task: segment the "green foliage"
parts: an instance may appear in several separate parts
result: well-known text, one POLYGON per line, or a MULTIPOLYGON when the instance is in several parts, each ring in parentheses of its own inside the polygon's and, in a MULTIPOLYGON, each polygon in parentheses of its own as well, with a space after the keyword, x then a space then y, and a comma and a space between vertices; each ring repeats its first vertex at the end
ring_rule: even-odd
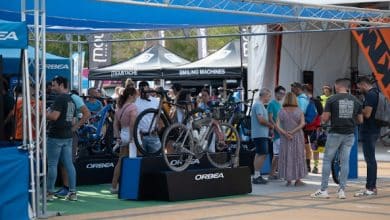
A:
MULTIPOLYGON (((124 41, 120 42, 112 42, 112 63, 114 64, 125 61, 146 49, 153 44, 158 43, 155 41, 124 41)), ((197 44, 197 39, 193 38, 186 38, 184 39, 170 39, 166 40, 166 48, 180 56, 191 61, 195 61, 198 59, 197 44)), ((225 37, 211 37, 207 39, 208 49, 209 55, 219 49, 232 40, 239 38, 236 36, 229 36, 225 37)), ((46 42, 47 52, 60 56, 69 57, 69 43, 61 42, 50 42, 46 42)), ((118 33, 113 34, 113 40, 127 39, 142 38, 143 36, 148 37, 157 37, 157 32, 148 32, 118 33)), ((208 28, 207 31, 210 36, 214 35, 229 34, 236 32, 238 33, 237 27, 219 27, 217 28, 208 28)), ((45 37, 49 40, 65 41, 66 39, 64 34, 52 34, 50 33, 45 37)), ((168 37, 173 37, 182 35, 182 30, 178 31, 170 31, 168 37)), ((86 53, 86 63, 88 63, 88 44, 83 44, 83 49, 86 53)), ((77 44, 73 44, 72 51, 77 52, 77 44)), ((82 36, 80 41, 87 41, 86 36, 82 36)), ((77 36, 75 34, 72 41, 77 42, 77 36)), ((29 39, 33 39, 31 35, 29 39)))

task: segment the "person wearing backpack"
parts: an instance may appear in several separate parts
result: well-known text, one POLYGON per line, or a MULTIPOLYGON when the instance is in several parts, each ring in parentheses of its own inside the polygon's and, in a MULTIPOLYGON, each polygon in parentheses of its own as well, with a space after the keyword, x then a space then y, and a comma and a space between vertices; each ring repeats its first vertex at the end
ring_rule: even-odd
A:
POLYGON ((305 93, 309 99, 309 104, 306 110, 305 119, 306 124, 304 128, 305 136, 305 140, 307 141, 307 145, 311 147, 314 164, 313 169, 310 171, 313 173, 318 174, 319 154, 316 143, 317 139, 317 130, 320 128, 321 124, 321 115, 323 111, 323 107, 320 100, 318 98, 314 98, 313 95, 313 88, 310 84, 306 84, 305 83, 304 88, 305 93))
MULTIPOLYGON (((298 107, 301 109, 305 116, 305 123, 307 124, 311 122, 314 118, 314 117, 310 116, 313 114, 309 114, 307 113, 311 113, 311 111, 307 111, 308 107, 310 107, 311 110, 312 108, 308 105, 310 104, 310 100, 304 92, 304 86, 300 83, 298 82, 294 82, 291 86, 291 92, 293 92, 297 97, 298 107), (312 118, 311 120, 309 119, 307 118, 312 118)), ((311 172, 311 166, 310 166, 312 155, 311 147, 308 141, 307 136, 308 136, 307 131, 306 133, 304 128, 305 138, 305 147, 306 163, 308 172, 311 172)))
POLYGON ((378 92, 376 88, 374 88, 369 77, 363 76, 358 79, 357 84, 358 89, 364 94, 363 111, 364 121, 361 127, 360 133, 361 137, 363 152, 365 160, 367 167, 367 174, 365 190, 364 188, 355 194, 356 197, 377 195, 376 181, 377 179, 377 164, 375 156, 375 145, 380 133, 380 128, 377 124, 375 119, 375 115, 377 110, 378 100, 378 92))

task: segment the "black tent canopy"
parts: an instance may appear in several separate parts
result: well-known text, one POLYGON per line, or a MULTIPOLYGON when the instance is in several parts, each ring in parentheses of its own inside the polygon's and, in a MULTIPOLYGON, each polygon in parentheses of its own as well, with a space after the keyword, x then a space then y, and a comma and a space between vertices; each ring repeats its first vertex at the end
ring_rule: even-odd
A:
POLYGON ((247 58, 243 56, 241 60, 241 53, 240 40, 233 40, 223 47, 214 53, 202 59, 189 64, 186 64, 181 66, 165 69, 163 72, 163 78, 166 79, 232 79, 238 79, 242 77, 242 67, 246 68, 247 64, 247 58))
POLYGON ((126 61, 113 65, 96 69, 90 70, 89 77, 88 75, 89 80, 120 80, 126 78, 131 78, 137 80, 143 80, 162 79, 162 70, 166 68, 170 68, 181 65, 189 63, 189 61, 185 59, 178 56, 160 45, 155 45, 142 52, 130 59, 126 61))

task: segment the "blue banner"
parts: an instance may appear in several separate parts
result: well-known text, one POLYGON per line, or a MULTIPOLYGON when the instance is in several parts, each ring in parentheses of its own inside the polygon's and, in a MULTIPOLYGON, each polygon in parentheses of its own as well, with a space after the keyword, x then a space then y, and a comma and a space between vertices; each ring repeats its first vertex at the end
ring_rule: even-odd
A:
POLYGON ((5 147, 0 143, 0 205, 0 219, 29 219, 28 214, 28 210, 29 194, 28 190, 29 186, 29 164, 28 155, 26 151, 22 151, 18 150, 16 146, 11 146, 5 147))
POLYGON ((27 27, 25 23, 21 22, 10 22, 2 20, 0 20, 0 48, 27 48, 28 44, 28 36, 27 27))

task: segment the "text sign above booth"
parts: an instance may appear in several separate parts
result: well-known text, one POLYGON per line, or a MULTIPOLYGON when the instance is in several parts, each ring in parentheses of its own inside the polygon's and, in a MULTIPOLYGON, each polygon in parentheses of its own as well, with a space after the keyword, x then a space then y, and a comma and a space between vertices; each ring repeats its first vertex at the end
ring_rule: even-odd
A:
POLYGON ((28 44, 28 40, 27 27, 25 23, 21 22, 10 22, 2 20, 0 20, 0 48, 27 48, 28 44))

